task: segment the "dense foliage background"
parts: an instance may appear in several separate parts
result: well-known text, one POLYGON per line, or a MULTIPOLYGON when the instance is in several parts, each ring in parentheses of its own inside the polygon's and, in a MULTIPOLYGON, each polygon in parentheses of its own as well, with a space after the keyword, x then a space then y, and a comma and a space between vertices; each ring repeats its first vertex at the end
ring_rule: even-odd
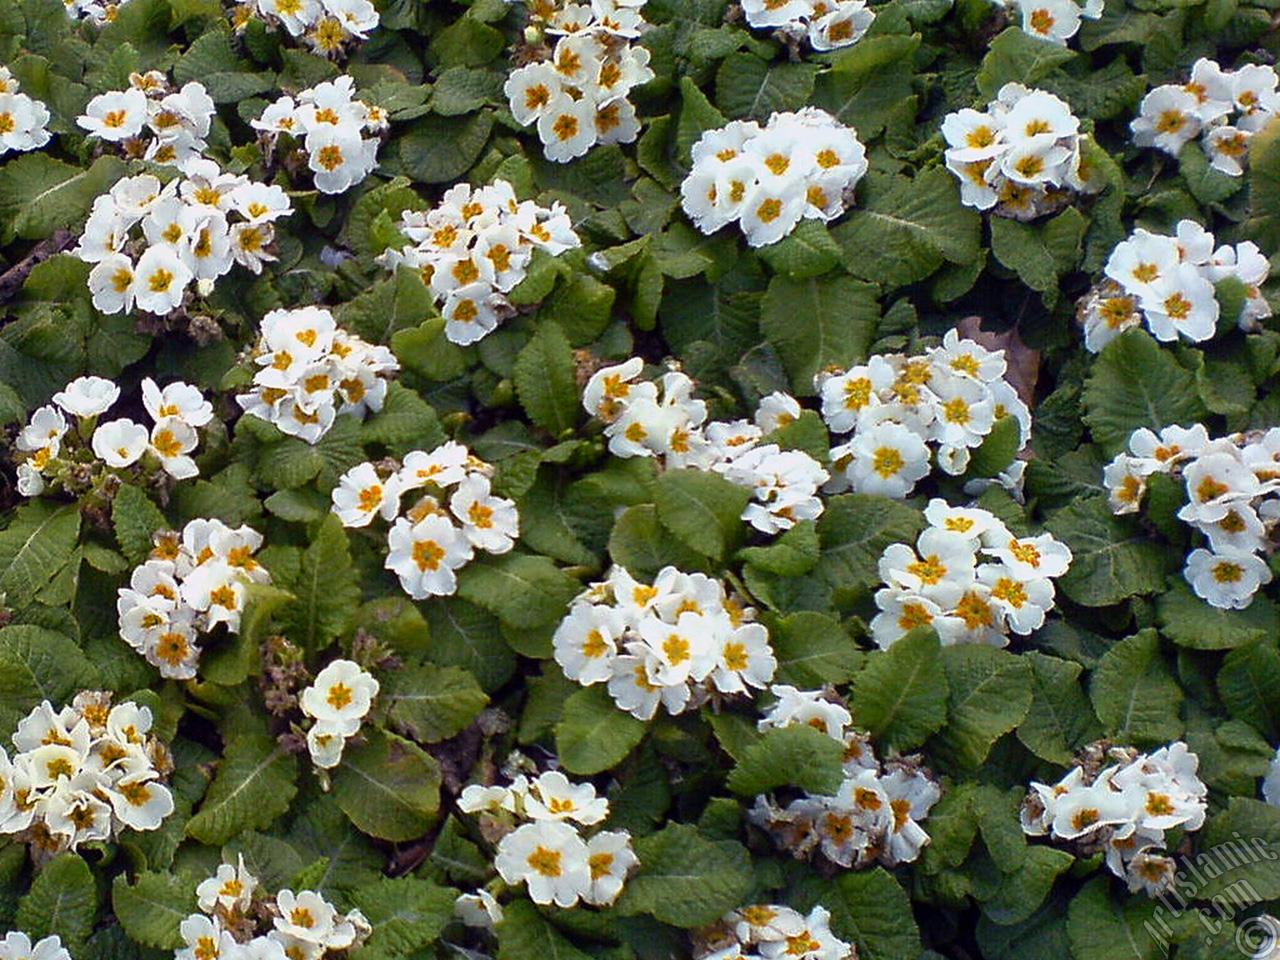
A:
MULTIPOLYGON (((688 932, 752 901, 827 906, 834 930, 866 960, 1064 958, 1239 958, 1257 945, 1232 933, 1241 920, 1280 906, 1280 810, 1258 798, 1280 735, 1280 612, 1267 587, 1246 610, 1215 610, 1193 596, 1181 573, 1192 534, 1172 519, 1184 496, 1175 483, 1154 490, 1146 513, 1113 517, 1101 473, 1135 428, 1204 422, 1212 437, 1280 424, 1280 331, 1223 324, 1210 342, 1163 343, 1132 329, 1096 355, 1085 350, 1075 310, 1116 245, 1139 226, 1163 233, 1191 218, 1225 242, 1254 241, 1268 258, 1280 248, 1280 146, 1275 125, 1253 138, 1245 177, 1213 171, 1195 141, 1176 158, 1132 145, 1129 124, 1151 87, 1184 83, 1199 56, 1230 66, 1274 60, 1276 3, 1232 0, 1112 0, 1064 46, 1025 35, 1016 16, 983 0, 888 0, 858 44, 828 54, 751 29, 728 0, 648 0, 642 37, 655 77, 629 94, 643 126, 635 143, 599 145, 569 164, 547 161, 536 131, 513 120, 502 85, 528 51, 525 7, 496 0, 386 0, 370 37, 329 60, 256 21, 239 31, 217 0, 128 0, 103 27, 70 19, 56 0, 0 0, 0 62, 51 112, 49 145, 0 162, 0 416, 11 436, 70 379, 92 373, 122 386, 121 412, 141 414, 140 380, 187 380, 214 402, 190 481, 148 476, 70 496, 22 497, 10 462, 0 478, 0 729, 4 742, 33 707, 97 688, 149 705, 173 757, 175 810, 158 830, 85 846, 36 869, 24 842, 0 843, 0 927, 60 936, 75 958, 159 957, 182 945, 177 923, 195 909, 194 884, 240 854, 268 888, 315 889, 374 928, 357 957, 666 958, 692 954, 688 932), (916 353, 962 323, 966 334, 1007 352, 1010 382, 1034 412, 1022 502, 995 484, 978 499, 1019 535, 1052 531, 1075 555, 1045 626, 1005 648, 941 645, 927 630, 880 651, 866 639, 882 550, 917 536, 929 496, 965 503, 964 481, 994 475, 1017 447, 1009 432, 960 479, 934 472, 905 502, 859 493, 826 497, 822 516, 777 539, 741 522, 735 488, 610 455, 580 393, 602 362, 678 360, 717 420, 751 417, 763 396, 785 390, 816 410, 814 375, 886 352, 916 353), (744 818, 757 793, 830 783, 838 759, 806 742, 764 738, 750 697, 642 723, 561 674, 550 641, 576 594, 616 563, 645 578, 669 564, 719 577, 757 607, 779 662, 775 681, 838 695, 881 755, 918 752, 943 791, 923 826, 932 840, 914 863, 847 870, 792 858, 744 818), (287 188, 295 210, 275 223, 275 259, 258 276, 239 268, 168 316, 99 312, 90 302, 89 265, 71 255, 93 201, 121 177, 156 169, 86 135, 76 121, 90 99, 149 69, 205 85, 217 108, 206 151, 227 170, 287 188), (1083 747, 1102 738, 1148 751, 1181 738, 1197 755, 1209 791, 1207 825, 1170 843, 1186 858, 1245 837, 1266 853, 1193 883, 1196 903, 1174 912, 1106 873, 1100 853, 1028 839, 1018 813, 1030 781, 1056 782, 1083 747), (512 889, 494 938, 452 920, 454 897, 490 881, 492 845, 456 804, 464 784, 492 781, 513 750, 592 782, 611 800, 610 828, 630 830, 641 863, 616 905, 602 910, 539 908, 512 889), (476 560, 460 573, 457 595, 412 601, 386 569, 383 537, 341 526, 329 513, 331 491, 345 470, 453 438, 494 466, 493 491, 517 503, 521 533, 514 552, 476 560), (847 212, 756 250, 734 225, 704 237, 679 208, 692 145, 708 129, 809 105, 856 129, 870 165, 847 212), (377 264, 405 210, 429 210, 453 184, 510 181, 520 199, 564 203, 584 246, 534 260, 509 319, 477 344, 455 345, 420 274, 377 264), (164 679, 120 638, 115 599, 160 530, 206 516, 256 528, 273 587, 252 593, 239 633, 210 641, 197 680, 164 679), (987 103, 1011 80, 1059 95, 1080 119, 1103 188, 1028 223, 977 212, 943 165, 943 116, 987 103), (380 414, 343 418, 314 446, 242 414, 233 400, 255 369, 246 357, 269 310, 328 304, 342 329, 391 350, 401 367, 380 414), (343 74, 390 119, 373 174, 342 195, 318 193, 297 157, 266 155, 250 123, 272 100, 343 74), (339 767, 322 778, 270 702, 271 692, 339 656, 356 658, 382 679, 383 700, 339 767), (1249 902, 1212 900, 1245 879, 1249 902)), ((809 414, 781 442, 829 463, 827 430, 809 414)), ((1220 287, 1226 318, 1244 293, 1220 287)))

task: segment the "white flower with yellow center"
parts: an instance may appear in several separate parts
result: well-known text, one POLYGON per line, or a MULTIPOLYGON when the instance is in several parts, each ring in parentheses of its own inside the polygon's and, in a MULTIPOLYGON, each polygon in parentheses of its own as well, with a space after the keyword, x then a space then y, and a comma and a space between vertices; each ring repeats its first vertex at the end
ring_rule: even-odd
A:
POLYGON ((396 520, 388 536, 389 553, 384 566, 397 574, 404 590, 415 599, 425 599, 430 596, 454 594, 457 586, 455 571, 472 559, 473 549, 466 537, 447 517, 432 513, 415 523, 403 517, 396 520))
POLYGON ((378 693, 380 686, 376 678, 352 661, 340 659, 331 662, 317 675, 313 683, 303 691, 300 700, 301 707, 308 716, 342 731, 347 736, 354 734, 369 711, 373 699, 378 693))
POLYGON ((372 463, 366 462, 353 467, 341 476, 337 485, 332 492, 332 510, 346 527, 366 527, 377 515, 389 521, 395 518, 400 506, 400 495, 398 475, 381 478, 372 463))
POLYGON ((1222 609, 1241 609, 1248 606, 1261 586, 1271 581, 1272 575, 1269 567, 1263 559, 1252 553, 1236 552, 1214 553, 1199 547, 1188 555, 1183 575, 1196 594, 1212 606, 1222 609))
POLYGON ((119 419, 98 425, 93 434, 91 444, 94 453, 111 467, 122 468, 133 465, 148 449, 149 437, 146 427, 128 419, 119 419))
POLYGON ((572 906, 591 889, 591 872, 588 863, 588 848, 575 829, 562 822, 539 821, 525 824, 505 836, 500 842, 494 863, 502 878, 509 884, 526 883, 530 898, 536 903, 544 905, 554 904, 566 908, 572 906))
POLYGON ((119 397, 121 388, 113 382, 99 376, 82 376, 68 383, 64 388, 53 395, 52 401, 68 413, 84 418, 97 416, 111 407, 119 397))
POLYGON ((102 93, 94 97, 85 106, 85 113, 77 118, 77 124, 91 135, 110 142, 118 142, 137 135, 142 130, 147 118, 147 97, 138 89, 102 93))
POLYGON ((523 799, 524 814, 533 820, 554 821, 571 820, 582 825, 593 825, 602 822, 608 814, 608 800, 597 796, 595 789, 590 783, 574 784, 560 771, 548 771, 529 781, 528 790, 523 799))
POLYGON ((257 880, 244 866, 243 855, 239 855, 235 865, 224 863, 219 865, 214 875, 201 882, 196 889, 198 908, 207 913, 213 913, 218 906, 227 911, 238 910, 243 912, 248 908, 257 885, 257 880))

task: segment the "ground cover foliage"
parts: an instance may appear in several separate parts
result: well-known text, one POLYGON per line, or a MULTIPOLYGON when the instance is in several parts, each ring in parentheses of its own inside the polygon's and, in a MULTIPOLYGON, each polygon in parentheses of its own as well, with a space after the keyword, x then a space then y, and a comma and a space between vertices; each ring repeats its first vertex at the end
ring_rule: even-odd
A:
POLYGON ((603 59, 634 64, 635 83, 580 156, 549 160, 543 140, 573 139, 528 122, 503 87, 560 36, 533 21, 550 4, 387 0, 357 33, 304 43, 301 32, 214 0, 131 0, 69 14, 56 0, 0 0, 0 66, 44 106, 51 139, 9 143, 0 163, 0 419, 7 425, 0 519, 0 743, 10 758, 56 749, 84 716, 82 762, 158 804, 124 818, 114 792, 23 821, 10 766, 0 766, 0 929, 52 936, 75 958, 495 956, 501 960, 737 956, 729 913, 752 904, 792 906, 825 932, 742 940, 748 954, 914 960, 1251 956, 1280 909, 1280 807, 1261 788, 1280 742, 1280 610, 1270 578, 1274 475, 1246 457, 1253 485, 1236 497, 1182 483, 1179 471, 1105 472, 1136 430, 1203 424, 1209 437, 1264 449, 1263 431, 1280 424, 1280 332, 1268 315, 1266 282, 1212 270, 1204 334, 1164 336, 1134 302, 1119 333, 1086 348, 1112 252, 1138 228, 1169 236, 1188 220, 1268 259, 1280 248, 1280 125, 1256 121, 1241 174, 1215 163, 1223 138, 1187 136, 1173 153, 1136 144, 1130 126, 1149 90, 1183 86, 1201 57, 1231 69, 1271 62, 1276 50, 1275 3, 1113 0, 1062 44, 1022 30, 1022 15, 982 0, 887 0, 855 44, 818 50, 805 33, 754 27, 728 0, 649 0, 603 59), (702 232, 683 185, 701 139, 732 123, 817 107, 855 133, 865 159, 845 160, 840 187, 777 242, 758 242, 776 212, 702 232), (920 445, 920 471, 904 488, 866 486, 886 461, 857 452, 862 425, 835 425, 824 383, 875 356, 899 355, 888 385, 949 332, 1003 354, 985 426, 920 445), (1108 839, 1128 835, 1029 827, 1030 784, 1183 744, 1199 758, 1183 784, 1191 813, 1152 826, 1153 875, 1247 840, 1251 851, 1213 874, 1180 874, 1178 911, 1109 866, 1108 839), (146 311, 84 255, 97 200, 127 176, 212 207, 237 253, 146 311), (1076 119, 1064 183, 976 205, 962 192, 943 119, 967 107, 985 111, 1011 82, 1054 94, 1076 119), (1022 597, 969 620, 960 597, 894 579, 880 561, 944 522, 936 502, 979 509, 994 533, 977 562, 1009 572, 1025 544, 1069 548, 1070 563, 972 590, 1022 597), (622 383, 659 409, 806 456, 806 507, 772 508, 757 476, 654 447, 608 404, 622 383), (198 81, 211 99, 200 143, 182 146, 217 166, 181 171, 76 122, 102 96, 157 70, 167 91, 198 81), (442 283, 428 247, 445 194, 464 183, 508 217, 516 270, 442 283), (281 98, 348 76, 377 166, 337 180, 325 153, 353 141, 295 138, 261 121, 281 98), (493 864, 508 837, 560 845, 555 858, 611 848, 622 884, 556 899, 493 864), (1262 533, 1209 603, 1187 560, 1225 515, 1245 511, 1262 533), (893 806, 855 841, 797 831, 777 812, 814 796, 893 806), (587 630, 568 654, 580 593, 626 664, 593 678, 587 630), (689 631, 714 611, 717 651, 691 668, 645 630, 689 631), (552 768, 592 786, 608 812, 566 825, 552 768), (257 897, 197 907, 197 886, 221 866, 257 881, 257 897), (270 339, 318 330, 323 386, 270 339), (280 413, 260 374, 330 398, 280 413), (335 910, 327 943, 306 940, 312 890, 335 910), (109 380, 120 394, 103 407, 89 385, 32 416, 80 376, 109 380), (191 608, 150 634, 159 583, 191 608), (101 698, 147 707, 151 730, 108 719, 101 698), (672 605, 623 591, 671 584, 669 568, 705 579, 681 580, 672 605), (143 381, 187 383, 201 396, 153 400, 143 381), (137 430, 93 436, 108 405, 137 430), (1015 619, 1030 588, 1045 616, 1015 619), (609 389, 597 372, 639 358, 609 389))

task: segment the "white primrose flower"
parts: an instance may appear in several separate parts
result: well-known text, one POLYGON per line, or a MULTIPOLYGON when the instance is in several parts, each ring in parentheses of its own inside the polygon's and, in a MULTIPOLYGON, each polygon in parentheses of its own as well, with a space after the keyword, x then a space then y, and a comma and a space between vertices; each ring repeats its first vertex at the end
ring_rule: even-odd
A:
POLYGON ((53 402, 67 412, 82 418, 95 417, 109 409, 118 400, 120 393, 119 386, 107 379, 95 376, 82 376, 70 382, 61 390, 55 393, 52 398, 53 402))
POLYGON ((147 428, 128 419, 120 419, 97 425, 93 435, 91 445, 94 453, 111 467, 122 468, 132 465, 148 450, 149 436, 147 428))
POLYGON ((490 482, 485 476, 475 475, 462 481, 449 500, 450 510, 460 522, 462 531, 473 547, 495 554, 503 554, 511 550, 519 533, 519 519, 514 502, 508 499, 493 496, 490 491, 490 482))
POLYGON ((332 492, 333 511, 346 527, 366 527, 377 515, 389 521, 394 519, 399 511, 400 501, 398 477, 394 475, 385 479, 379 477, 372 463, 365 462, 353 467, 341 476, 337 485, 332 492))
POLYGON ((587 858, 590 881, 588 888, 582 893, 583 900, 593 905, 604 906, 612 904, 620 894, 628 872, 640 861, 630 846, 630 835, 625 831, 601 831, 587 840, 587 858))
POLYGON ((239 855, 235 865, 224 863, 219 865, 214 875, 204 880, 196 887, 197 903, 200 910, 212 914, 218 906, 227 911, 238 910, 242 912, 247 908, 257 887, 257 880, 245 869, 243 855, 239 855))
POLYGON ((28 423, 19 433, 16 439, 16 445, 19 450, 30 452, 52 447, 55 452, 60 446, 61 441, 69 428, 62 411, 53 405, 44 405, 36 410, 28 423))
POLYGON ((1241 609, 1248 606, 1261 586, 1271 581, 1272 575, 1267 563, 1252 552, 1231 552, 1215 553, 1198 547, 1188 555, 1184 575, 1196 594, 1212 606, 1222 609, 1241 609))
POLYGON ((318 674, 312 684, 301 693, 300 705, 307 715, 348 735, 354 734, 370 708, 372 700, 377 694, 380 686, 376 678, 352 661, 340 659, 331 662, 318 674))
POLYGON ((71 960, 71 955, 63 945, 59 935, 54 934, 47 936, 33 943, 26 933, 14 930, 7 933, 0 943, 0 960, 71 960))
POLYGON ((77 124, 91 135, 112 142, 119 142, 135 136, 142 130, 147 118, 147 97, 142 91, 135 89, 100 94, 92 98, 86 106, 85 113, 77 118, 77 124))
POLYGON ((397 574, 404 589, 413 599, 423 599, 435 595, 452 595, 456 589, 456 570, 471 560, 473 549, 465 534, 446 517, 432 512, 416 523, 402 517, 396 520, 388 536, 389 553, 384 566, 397 574))
POLYGON ((592 882, 588 848, 575 829, 559 821, 538 821, 525 824, 505 836, 499 844, 494 863, 502 878, 509 884, 526 883, 530 897, 535 903, 571 907, 592 888, 592 882))

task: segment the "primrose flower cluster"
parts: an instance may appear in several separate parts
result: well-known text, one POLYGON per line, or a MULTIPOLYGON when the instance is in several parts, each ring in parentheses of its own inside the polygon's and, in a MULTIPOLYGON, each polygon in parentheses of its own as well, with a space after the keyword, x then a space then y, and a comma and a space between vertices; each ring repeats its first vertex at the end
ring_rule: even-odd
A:
POLYGON ((940 127, 946 141, 945 164, 960 182, 962 203, 982 211, 994 210, 997 215, 1027 221, 1066 206, 1076 194, 1097 192, 1104 184, 1090 175, 1082 159, 1083 138, 1078 121, 1068 104, 1053 94, 1011 82, 1002 86, 985 112, 967 108, 948 114, 940 127))
POLYGON ((276 425, 282 432, 314 444, 328 432, 338 414, 362 418, 366 411, 377 412, 382 409, 389 377, 399 370, 399 363, 387 347, 370 343, 338 327, 330 311, 322 307, 272 310, 262 318, 260 338, 251 356, 260 369, 254 375, 252 388, 235 399, 245 413, 276 425))
POLYGON ((866 735, 849 728, 853 718, 843 706, 824 698, 821 690, 803 691, 788 685, 775 685, 771 690, 779 699, 758 724, 760 731, 807 724, 841 742, 845 746, 844 782, 833 796, 804 795, 779 808, 770 797, 760 796, 749 814, 751 821, 768 832, 799 860, 817 853, 843 868, 861 868, 877 861, 889 867, 915 860, 930 838, 920 824, 940 795, 939 786, 914 761, 900 758, 878 761, 866 735))
POLYGON ((325 194, 340 194, 364 180, 376 167, 381 133, 389 129, 389 121, 383 108, 354 97, 354 79, 345 75, 304 90, 293 96, 285 95, 268 105, 259 118, 251 122, 269 151, 274 149, 283 134, 302 149, 316 189, 325 194))
POLYGON ((558 37, 548 59, 526 64, 512 71, 503 88, 513 117, 522 125, 535 124, 548 160, 566 162, 586 154, 597 143, 629 143, 635 140, 641 128, 633 104, 626 98, 632 89, 654 78, 648 49, 630 42, 640 35, 643 23, 639 12, 646 0, 591 0, 590 4, 530 5, 531 21, 544 23, 544 32, 558 37))
POLYGON ((456 571, 471 561, 478 549, 495 555, 510 552, 519 533, 519 517, 513 501, 491 494, 492 466, 471 455, 463 445, 451 440, 429 452, 417 450, 406 454, 398 471, 383 478, 373 463, 364 462, 344 473, 332 494, 332 510, 346 527, 365 527, 377 516, 392 523, 387 539, 388 553, 384 567, 396 573, 405 592, 415 599, 454 594, 457 587, 456 571), (421 489, 422 495, 400 515, 402 496, 421 489))
POLYGON ((1134 431, 1129 440, 1128 453, 1120 453, 1105 467, 1103 479, 1114 514, 1137 513, 1153 474, 1164 474, 1183 481, 1188 502, 1179 509, 1177 517, 1205 536, 1209 547, 1196 547, 1187 556, 1183 575, 1197 595, 1216 608, 1241 609, 1250 605, 1256 592, 1273 578, 1265 557, 1271 553, 1271 536, 1280 512, 1280 427, 1211 440, 1203 424, 1190 427, 1168 426, 1157 434, 1145 428, 1134 431))
POLYGON ((51 138, 47 125, 51 117, 44 103, 20 92, 18 81, 6 67, 0 66, 0 157, 9 151, 22 152, 38 149, 46 145, 51 138))
POLYGON ((1139 115, 1129 124, 1136 146, 1153 147, 1173 156, 1178 156, 1186 144, 1198 136, 1211 168, 1229 176, 1241 176, 1248 159, 1249 143, 1254 134, 1262 130, 1280 110, 1279 76, 1273 66, 1265 64, 1248 64, 1236 70, 1226 70, 1213 60, 1201 58, 1194 63, 1188 82, 1184 84, 1163 84, 1152 89, 1139 104, 1139 115))
POLYGON ((257 878, 245 869, 242 856, 236 865, 221 864, 214 874, 196 886, 198 910, 179 923, 179 933, 185 945, 174 953, 174 960, 289 960, 293 958, 316 960, 346 956, 346 950, 358 948, 372 931, 363 913, 355 909, 341 914, 316 891, 280 889, 273 897, 264 892, 257 878))
POLYGON ((139 465, 140 470, 152 472, 158 467, 175 480, 184 480, 198 475, 198 468, 191 456, 200 442, 198 430, 213 419, 213 408, 196 387, 177 380, 160 389, 150 377, 142 381, 143 405, 154 422, 150 429, 127 418, 98 423, 98 417, 112 407, 120 396, 120 387, 103 377, 79 377, 53 396, 53 403, 39 407, 15 440, 16 449, 27 456, 17 465, 18 491, 26 496, 38 496, 48 487, 77 494, 83 492, 85 467, 99 462, 117 471, 139 465), (74 430, 67 421, 68 413, 79 421, 74 430))
POLYGON ((996 0, 998 5, 1015 8, 1019 12, 1022 31, 1032 36, 1065 46, 1068 39, 1076 35, 1082 24, 1082 19, 1099 19, 1104 11, 1104 0, 1085 0, 1083 5, 1074 0, 996 0))
POLYGON ((1096 286, 1078 303, 1077 312, 1084 330, 1086 348, 1096 353, 1127 329, 1144 323, 1156 339, 1167 342, 1183 336, 1197 343, 1214 337, 1220 312, 1214 284, 1231 277, 1245 286, 1246 298, 1237 322, 1242 330, 1257 330, 1261 319, 1271 315, 1272 310, 1259 288, 1269 275, 1269 261, 1252 241, 1215 246, 1214 235, 1189 218, 1179 221, 1174 237, 1139 229, 1115 247, 1104 268, 1106 279, 1096 286))
POLYGON ((699 573, 686 574, 670 566, 661 569, 651 585, 637 580, 622 567, 614 565, 605 580, 591 585, 574 603, 553 636, 554 657, 566 676, 586 687, 603 682, 619 708, 642 720, 652 719, 660 703, 672 716, 698 707, 712 698, 743 694, 768 685, 778 665, 764 625, 753 622, 755 611, 727 592, 720 581, 699 573))
POLYGON ((378 680, 352 660, 338 659, 328 664, 316 677, 313 683, 302 692, 300 702, 302 712, 314 721, 307 733, 307 745, 313 764, 322 769, 331 769, 339 764, 347 739, 356 734, 380 689, 378 680))
POLYGON ((196 638, 224 623, 231 634, 238 631, 249 584, 270 584, 270 574, 254 557, 264 538, 246 524, 234 529, 216 519, 194 519, 179 533, 168 531, 157 533, 151 557, 132 571, 129 588, 119 588, 117 606, 120 636, 167 678, 194 679, 201 651, 196 638))
POLYGON ((87 279, 94 307, 108 315, 139 310, 162 316, 180 307, 188 287, 195 280, 200 296, 209 295, 216 280, 238 263, 258 275, 264 263, 277 259, 266 249, 274 239, 273 221, 292 212, 290 200, 281 187, 252 182, 245 176, 226 173, 213 161, 195 157, 183 163, 183 176, 163 185, 153 176, 145 174, 121 179, 95 201, 74 255, 94 265, 87 279))
POLYGON ((308 46, 317 54, 337 60, 359 41, 364 41, 380 22, 379 13, 369 0, 246 0, 233 9, 230 20, 237 35, 244 32, 253 20, 260 19, 276 29, 282 27, 293 38, 303 37, 308 46))
POLYGON ((773 904, 752 904, 730 912, 714 925, 697 932, 698 947, 693 954, 699 960, 811 960, 855 960, 856 953, 851 945, 835 936, 829 927, 830 913, 821 905, 813 907, 807 915, 786 906, 773 904))
POLYGON ((511 885, 526 884, 529 896, 535 903, 569 908, 581 901, 594 906, 608 906, 617 899, 632 868, 639 862, 631 847, 628 831, 598 831, 587 834, 583 829, 602 823, 609 815, 609 802, 589 783, 574 784, 560 771, 546 771, 533 779, 519 774, 509 786, 468 785, 458 799, 460 811, 481 814, 507 829, 497 846, 494 865, 505 882, 511 885))
POLYGON ((60 936, 55 934, 44 937, 33 944, 29 936, 24 931, 9 931, 0 943, 0 960, 72 960, 71 955, 62 944, 60 936))
MULTIPOLYGON (((929 475, 931 456, 946 474, 962 475, 968 467, 972 449, 980 445, 1000 419, 1011 415, 1020 428, 1019 450, 1025 447, 1030 435, 1031 417, 1027 407, 1004 377, 1007 366, 1004 350, 990 351, 974 341, 961 338, 954 329, 947 332, 941 344, 914 358, 901 354, 878 355, 842 373, 822 372, 817 379, 823 418, 832 434, 849 436, 830 451, 834 475, 827 492, 848 490, 905 499, 918 481, 929 475)), ((1011 484, 1020 478, 1024 462, 1015 460, 1000 479, 1011 484)))
POLYGON ((935 628, 943 645, 981 643, 1002 647, 1008 644, 1008 632, 1026 636, 1041 626, 1055 599, 1052 579, 1066 574, 1073 556, 1069 548, 1048 533, 1025 538, 1014 537, 997 517, 984 509, 953 507, 935 497, 924 512, 929 525, 919 536, 915 547, 900 543, 887 546, 879 561, 879 574, 884 585, 874 597, 879 611, 870 624, 873 640, 884 650, 915 628, 935 628))
POLYGON ((153 70, 146 73, 131 73, 129 87, 124 90, 105 92, 92 98, 76 122, 91 138, 117 144, 126 157, 179 166, 191 159, 202 156, 207 147, 206 141, 216 109, 203 84, 193 80, 175 91, 163 73, 153 70))
POLYGON ((775 32, 797 43, 807 40, 814 50, 825 52, 852 45, 863 37, 875 19, 874 13, 863 0, 754 0, 744 0, 742 7, 749 25, 755 28, 774 28, 775 32))
POLYGON ((796 399, 778 391, 763 399, 753 421, 706 422, 706 403, 693 397, 695 383, 681 371, 671 368, 658 382, 637 380, 644 366, 641 358, 632 358, 622 364, 602 368, 592 375, 584 391, 583 408, 605 422, 610 452, 622 458, 645 456, 661 457, 667 467, 689 467, 713 471, 753 491, 753 501, 744 508, 742 518, 764 533, 774 533, 791 528, 799 520, 816 518, 824 508, 816 493, 829 476, 818 462, 802 451, 783 450, 775 443, 761 443, 765 436, 795 420, 803 413, 796 399))
POLYGON ((440 204, 431 211, 405 211, 399 229, 413 244, 383 252, 378 262, 392 270, 401 265, 419 272, 430 289, 446 321, 445 334, 448 341, 462 345, 474 343, 493 331, 502 319, 516 312, 506 295, 524 279, 535 250, 540 249, 554 256, 581 245, 565 208, 557 200, 549 209, 531 201, 517 201, 513 186, 503 179, 479 189, 464 183, 453 186, 444 195, 440 204))
POLYGON ((172 796, 161 780, 173 767, 167 748, 150 735, 153 720, 150 708, 126 701, 112 706, 110 692, 83 691, 59 711, 46 699, 21 720, 11 739, 16 752, 12 758, 0 747, 0 832, 31 844, 33 852, 41 861, 85 843, 111 840, 126 828, 142 831, 156 830, 175 807, 172 796))
POLYGON ((791 233, 803 218, 830 221, 841 215, 853 200, 854 188, 868 170, 865 148, 852 127, 845 126, 820 108, 808 107, 796 112, 774 113, 763 127, 755 121, 733 121, 725 127, 706 131, 692 147, 693 167, 681 185, 682 207, 701 232, 710 234, 737 220, 752 248, 775 243, 791 233))
POLYGON ((1105 751, 1096 745, 1055 785, 1033 782, 1020 814, 1024 833, 1073 843, 1085 854, 1104 852, 1107 868, 1116 876, 1126 880, 1131 892, 1142 890, 1155 897, 1174 880, 1177 862, 1163 852, 1167 829, 1199 830, 1205 821, 1207 788, 1197 775, 1198 757, 1180 740, 1145 755, 1132 748, 1114 747, 1105 751))

